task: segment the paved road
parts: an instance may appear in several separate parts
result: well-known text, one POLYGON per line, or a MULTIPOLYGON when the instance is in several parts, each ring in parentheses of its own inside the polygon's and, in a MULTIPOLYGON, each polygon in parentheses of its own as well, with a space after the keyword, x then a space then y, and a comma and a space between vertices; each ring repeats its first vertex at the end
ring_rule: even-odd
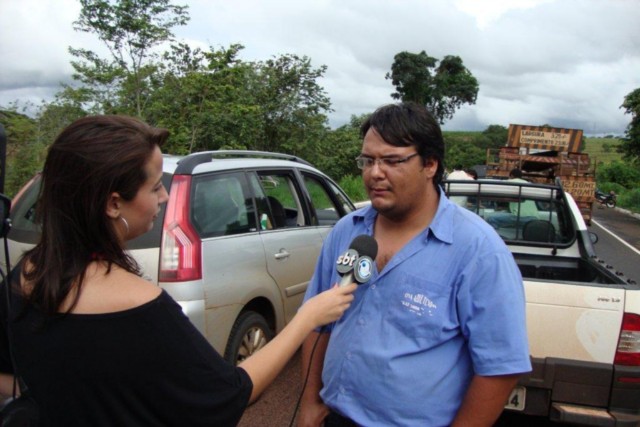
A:
MULTIPOLYGON (((637 258, 640 254, 640 219, 626 214, 614 209, 602 209, 594 208, 592 225, 589 230, 599 235, 599 241, 596 245, 596 251, 599 257, 614 265, 627 276, 640 283, 640 263, 637 258), (612 236, 601 227, 607 228, 622 238, 627 245, 620 243, 617 238, 612 236)), ((296 355, 275 382, 266 391, 260 400, 248 408, 239 425, 241 427, 286 427, 290 425, 296 403, 301 391, 300 367, 300 356, 296 355)), ((523 427, 560 426, 559 424, 533 418, 523 418, 513 414, 509 414, 502 417, 497 426, 513 426, 523 427)))
POLYGON ((595 247, 597 255, 611 265, 618 271, 622 272, 628 278, 640 284, 640 216, 634 216, 617 209, 600 208, 594 208, 592 224, 589 230, 598 234, 599 240, 595 247))

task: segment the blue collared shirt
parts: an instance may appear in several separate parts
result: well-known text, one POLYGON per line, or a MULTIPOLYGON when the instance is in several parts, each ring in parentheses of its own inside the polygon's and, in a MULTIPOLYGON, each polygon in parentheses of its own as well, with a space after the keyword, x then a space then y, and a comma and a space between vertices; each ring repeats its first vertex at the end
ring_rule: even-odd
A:
MULTIPOLYGON (((473 375, 492 376, 527 372, 531 370, 525 320, 525 302, 522 278, 511 253, 496 232, 478 216, 450 202, 441 191, 437 212, 431 224, 394 255, 382 271, 374 270, 372 278, 356 290, 354 302, 342 318, 330 328, 331 334, 323 368, 321 397, 329 407, 362 425, 412 425, 441 426, 450 425, 460 405, 473 375)), ((325 243, 304 300, 329 288, 340 279, 334 267, 338 256, 346 250, 355 236, 362 234, 372 235, 377 212, 370 206, 348 215, 336 225, 325 243)))

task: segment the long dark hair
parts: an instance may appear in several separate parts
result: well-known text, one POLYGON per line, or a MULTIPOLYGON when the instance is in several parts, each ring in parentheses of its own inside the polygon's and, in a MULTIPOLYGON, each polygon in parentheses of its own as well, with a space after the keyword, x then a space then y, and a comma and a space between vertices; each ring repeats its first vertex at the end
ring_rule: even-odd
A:
POLYGON ((41 238, 38 244, 25 254, 24 277, 32 287, 28 297, 29 303, 48 315, 55 315, 73 287, 77 287, 69 312, 76 305, 83 282, 86 268, 92 260, 98 258, 105 261, 110 269, 113 264, 135 274, 140 274, 139 266, 124 250, 116 232, 114 222, 106 214, 107 201, 113 192, 117 192, 124 200, 131 201, 147 178, 144 167, 156 146, 161 146, 168 137, 168 130, 152 127, 137 119, 125 116, 106 115, 87 117, 77 120, 62 131, 49 149, 42 174, 42 182, 35 215, 42 226, 41 238))
POLYGON ((361 126, 360 132, 363 139, 369 129, 373 127, 383 140, 389 144, 400 147, 414 146, 424 162, 431 159, 438 161, 438 166, 433 180, 436 187, 442 182, 444 171, 444 158, 445 154, 443 137, 439 124, 430 112, 423 106, 414 102, 404 102, 396 104, 388 104, 377 109, 361 126))

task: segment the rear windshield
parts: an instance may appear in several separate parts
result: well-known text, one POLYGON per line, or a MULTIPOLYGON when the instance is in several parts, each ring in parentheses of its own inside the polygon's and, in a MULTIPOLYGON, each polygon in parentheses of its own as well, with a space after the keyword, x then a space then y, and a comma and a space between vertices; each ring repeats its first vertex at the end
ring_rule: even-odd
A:
POLYGON ((556 245, 571 244, 575 236, 575 232, 564 199, 551 198, 547 199, 539 199, 521 196, 514 196, 477 194, 475 195, 449 195, 450 200, 459 205, 477 214, 493 227, 502 238, 512 244, 517 242, 556 245))

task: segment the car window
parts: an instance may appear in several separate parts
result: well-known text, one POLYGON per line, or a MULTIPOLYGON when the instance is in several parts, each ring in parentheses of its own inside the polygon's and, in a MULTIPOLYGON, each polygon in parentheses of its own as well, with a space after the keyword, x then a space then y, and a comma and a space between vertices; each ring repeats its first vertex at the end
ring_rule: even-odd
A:
POLYGON ((17 196, 11 211, 12 230, 28 232, 40 232, 39 224, 36 223, 36 203, 38 198, 41 182, 41 178, 38 174, 24 189, 22 193, 17 196))
POLYGON ((567 244, 572 241, 574 233, 570 222, 563 215, 564 210, 561 200, 536 200, 523 197, 517 198, 512 198, 501 196, 483 196, 479 197, 468 196, 465 208, 475 212, 494 228, 504 240, 521 240, 530 242, 567 244))
POLYGON ((231 173, 199 176, 194 179, 192 198, 192 205, 191 214, 193 225, 202 237, 211 237, 237 234, 256 230, 255 212, 252 199, 247 187, 243 172, 231 173))
POLYGON ((332 181, 327 181, 327 183, 331 189, 336 198, 339 202, 343 210, 343 214, 345 215, 355 210, 355 208, 344 192, 336 185, 332 181))
POLYGON ((289 171, 275 172, 277 171, 257 171, 259 183, 256 189, 256 200, 260 221, 260 226, 262 230, 267 230, 301 226, 306 225, 305 217, 295 179, 293 172, 289 171))
POLYGON ((304 183, 307 189, 316 214, 318 225, 334 225, 340 218, 339 210, 327 190, 318 179, 307 174, 304 174, 304 183))

